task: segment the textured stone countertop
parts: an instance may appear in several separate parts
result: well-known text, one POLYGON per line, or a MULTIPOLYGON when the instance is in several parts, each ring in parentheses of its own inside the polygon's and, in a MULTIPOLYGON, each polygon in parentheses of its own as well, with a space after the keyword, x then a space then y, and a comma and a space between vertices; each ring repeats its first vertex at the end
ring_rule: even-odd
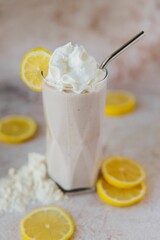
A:
MULTIPOLYGON (((132 113, 116 118, 105 118, 104 125, 104 158, 111 155, 118 155, 127 156, 142 164, 147 173, 147 193, 143 201, 136 205, 126 208, 118 208, 107 205, 100 201, 95 193, 81 196, 70 197, 67 201, 55 203, 65 208, 73 217, 76 229, 73 239, 80 240, 160 240, 160 230, 160 105, 160 53, 159 49, 160 29, 160 1, 140 0, 109 1, 105 0, 95 1, 63 1, 37 0, 31 1, 8 0, 0 2, 0 84, 0 118, 10 114, 23 114, 33 117, 38 123, 39 129, 34 139, 19 145, 9 145, 0 143, 0 177, 5 176, 9 167, 19 167, 25 163, 29 152, 45 153, 45 127, 43 114, 41 94, 32 92, 19 81, 19 63, 22 56, 28 49, 38 46, 43 46, 51 51, 59 45, 71 40, 83 44, 99 61, 118 46, 142 29, 148 33, 143 40, 117 60, 109 68, 109 74, 108 89, 127 89, 135 94, 137 98, 137 109, 132 113)), ((25 213, 0 214, 0 240, 14 239, 19 240, 19 221, 25 213)), ((27 211, 36 206, 28 206, 27 211)))
MULTIPOLYGON (((160 177, 160 99, 158 94, 150 94, 142 92, 134 92, 137 97, 138 105, 136 111, 120 117, 114 118, 105 118, 104 125, 104 158, 111 155, 115 155, 128 156, 143 165, 147 173, 147 193, 143 201, 136 205, 126 208, 118 208, 107 205, 99 200, 95 193, 81 196, 77 196, 71 197, 63 202, 52 203, 64 207, 73 217, 76 227, 76 231, 73 239, 97 240, 101 239, 114 240, 141 240, 159 239, 160 231, 160 186, 159 188, 160 177)), ((14 113, 25 114, 34 118, 39 124, 39 131, 33 140, 19 145, 12 145, 0 144, 0 176, 5 176, 8 168, 12 166, 19 167, 27 161, 28 152, 36 152, 45 153, 45 135, 44 122, 41 101, 41 94, 33 93, 9 85, 1 88, 0 99, 0 113, 4 115, 14 113)), ((25 213, 18 214, 0 214, 0 240, 19 239, 18 225, 20 220, 25 213)), ((30 205, 26 211, 36 207, 30 205)))

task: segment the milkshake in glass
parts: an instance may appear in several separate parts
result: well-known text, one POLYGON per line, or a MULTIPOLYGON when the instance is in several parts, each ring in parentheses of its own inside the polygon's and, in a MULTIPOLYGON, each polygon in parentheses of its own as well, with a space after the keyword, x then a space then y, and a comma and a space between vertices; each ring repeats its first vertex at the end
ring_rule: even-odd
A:
POLYGON ((74 45, 70 43, 56 49, 50 59, 48 74, 43 85, 43 100, 47 131, 47 160, 49 176, 59 185, 66 190, 72 190, 84 188, 90 188, 94 186, 96 181, 102 159, 102 144, 103 116, 106 94, 106 73, 102 70, 98 69, 98 65, 94 58, 90 56, 82 46, 74 45))

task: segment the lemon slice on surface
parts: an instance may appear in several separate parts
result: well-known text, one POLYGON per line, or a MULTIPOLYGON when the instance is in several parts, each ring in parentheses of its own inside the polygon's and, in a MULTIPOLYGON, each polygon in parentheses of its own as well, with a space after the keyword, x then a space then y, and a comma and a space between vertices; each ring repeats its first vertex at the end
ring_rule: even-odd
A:
POLYGON ((10 116, 0 119, 0 140, 6 143, 19 143, 27 140, 32 137, 35 133, 37 128, 37 123, 36 125, 35 121, 28 117, 13 115, 15 116, 10 116))
POLYGON ((118 188, 130 188, 135 186, 144 181, 145 177, 145 173, 142 167, 135 162, 131 160, 127 159, 129 158, 114 156, 116 157, 111 157, 102 163, 102 174, 105 180, 109 182, 112 185, 118 188))
POLYGON ((42 70, 43 72, 44 77, 46 77, 48 72, 48 67, 50 59, 51 53, 46 50, 42 48, 35 48, 35 49, 28 51, 23 57, 21 61, 20 68, 20 76, 22 81, 30 88, 35 91, 40 92, 42 91, 42 87, 43 79, 41 73, 42 70))
POLYGON ((106 98, 106 104, 104 112, 106 114, 104 115, 113 116, 119 115, 127 113, 131 111, 135 108, 136 104, 136 100, 134 96, 131 93, 123 91, 109 91, 106 98))
POLYGON ((104 179, 100 178, 97 183, 96 185, 97 187, 97 193, 100 199, 105 202, 111 205, 119 207, 123 207, 132 205, 142 200, 146 192, 146 186, 144 182, 143 182, 136 186, 132 188, 128 189, 120 189, 113 186, 106 182, 104 179))
POLYGON ((72 219, 66 211, 59 207, 44 207, 35 210, 31 212, 22 219, 20 223, 20 229, 21 235, 24 240, 65 240, 70 239, 73 234, 74 230, 74 224, 72 219))

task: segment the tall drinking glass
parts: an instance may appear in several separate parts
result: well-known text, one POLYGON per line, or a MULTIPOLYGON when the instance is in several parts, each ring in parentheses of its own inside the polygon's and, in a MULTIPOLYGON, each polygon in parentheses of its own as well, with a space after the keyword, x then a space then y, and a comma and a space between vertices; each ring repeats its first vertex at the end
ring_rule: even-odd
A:
POLYGON ((107 76, 105 79, 98 83, 94 91, 80 94, 78 94, 71 92, 61 92, 44 82, 43 87, 43 101, 47 132, 47 150, 46 154, 49 176, 65 190, 71 190, 83 188, 90 188, 94 186, 96 181, 102 159, 102 138, 103 126, 104 110, 106 95, 106 88, 107 76))

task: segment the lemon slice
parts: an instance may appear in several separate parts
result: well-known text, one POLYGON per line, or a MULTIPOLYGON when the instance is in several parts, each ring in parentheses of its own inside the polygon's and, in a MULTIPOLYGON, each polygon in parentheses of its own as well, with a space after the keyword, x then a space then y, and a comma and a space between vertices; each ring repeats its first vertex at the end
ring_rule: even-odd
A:
POLYGON ((44 77, 46 77, 48 72, 48 67, 51 54, 46 50, 42 48, 35 48, 35 49, 28 51, 23 57, 21 61, 20 68, 20 76, 22 81, 30 88, 35 91, 41 92, 42 91, 42 87, 43 79, 41 73, 42 70, 43 72, 44 77))
POLYGON ((21 235, 24 240, 65 240, 70 239, 73 234, 74 230, 74 225, 73 221, 67 212, 62 209, 59 207, 45 207, 34 210, 23 218, 20 223, 20 229, 21 235))
POLYGON ((104 111, 105 115, 112 116, 120 115, 123 114, 127 113, 131 111, 135 108, 136 104, 136 100, 134 96, 130 93, 123 91, 111 91, 107 94, 105 110, 104 111))
POLYGON ((118 188, 130 188, 135 186, 144 181, 145 177, 145 173, 142 167, 133 161, 128 159, 129 158, 120 157, 114 156, 116 157, 111 157, 107 160, 102 163, 102 174, 105 180, 109 182, 112 185, 118 188))
POLYGON ((9 116, 2 119, 0 119, 0 140, 6 143, 19 143, 24 141, 30 138, 35 134, 37 127, 35 121, 30 118, 26 117, 18 116, 9 116))
POLYGON ((100 199, 105 202, 111 205, 121 207, 129 206, 134 204, 142 200, 146 192, 146 187, 144 182, 143 182, 136 186, 132 188, 128 189, 120 189, 113 186, 106 182, 104 179, 100 178, 97 183, 97 193, 100 199))

